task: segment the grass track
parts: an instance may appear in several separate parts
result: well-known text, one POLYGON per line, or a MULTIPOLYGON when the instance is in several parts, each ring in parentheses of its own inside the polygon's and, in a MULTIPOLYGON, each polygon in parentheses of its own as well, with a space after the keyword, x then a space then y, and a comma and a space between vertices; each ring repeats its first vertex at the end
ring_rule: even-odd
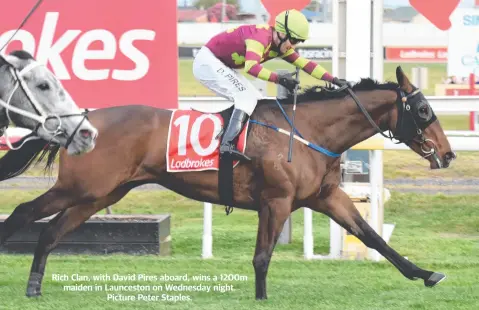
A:
MULTIPOLYGON (((0 309, 175 309, 418 309, 479 309, 479 283, 476 278, 479 273, 479 196, 431 196, 394 193, 385 210, 385 222, 397 224, 389 244, 400 253, 424 268, 447 273, 448 278, 435 289, 424 288, 422 281, 408 281, 388 262, 375 263, 348 261, 341 262, 303 261, 302 256, 302 210, 293 214, 293 244, 277 246, 268 276, 269 301, 254 302, 254 274, 251 262, 256 237, 257 217, 255 213, 236 209, 230 216, 225 216, 222 207, 214 207, 214 259, 201 261, 202 210, 201 204, 169 192, 132 192, 114 207, 115 213, 172 213, 173 256, 168 258, 149 256, 50 256, 43 287, 44 296, 39 299, 26 299, 24 295, 31 259, 30 255, 0 255, 0 309), (226 273, 236 274, 247 277, 246 281, 220 282, 234 285, 234 292, 186 293, 192 297, 192 302, 120 302, 106 301, 106 292, 62 292, 63 285, 73 285, 75 281, 58 282, 51 279, 52 273, 89 275, 143 273, 150 275, 202 274, 211 276, 226 273)), ((37 196, 42 191, 5 191, 0 198, 0 213, 9 213, 19 203, 37 196)), ((329 233, 326 216, 314 214, 315 253, 327 252, 329 233)), ((133 282, 132 284, 154 285, 154 282, 133 282)), ((100 285, 125 283, 98 281, 100 285)), ((189 283, 208 285, 206 281, 196 282, 189 283)))

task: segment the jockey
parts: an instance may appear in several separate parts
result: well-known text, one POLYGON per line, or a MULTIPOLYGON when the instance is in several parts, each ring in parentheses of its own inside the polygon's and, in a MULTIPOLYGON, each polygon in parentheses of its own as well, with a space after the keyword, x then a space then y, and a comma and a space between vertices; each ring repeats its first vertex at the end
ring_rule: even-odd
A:
POLYGON ((237 150, 232 143, 242 129, 249 116, 253 113, 258 100, 262 98, 261 93, 241 74, 234 69, 242 69, 246 73, 254 77, 281 85, 290 91, 294 90, 298 82, 293 77, 293 72, 280 75, 263 67, 261 63, 278 57, 292 64, 318 79, 328 81, 340 87, 348 83, 332 76, 320 65, 300 56, 294 49, 297 44, 308 39, 309 31, 309 23, 304 15, 296 10, 287 10, 276 16, 274 28, 267 25, 245 25, 230 29, 215 36, 200 49, 193 62, 193 71, 195 78, 210 90, 234 103, 234 107, 229 124, 223 135, 220 145, 220 155, 228 154, 235 160, 243 160, 250 161, 250 158, 237 150))

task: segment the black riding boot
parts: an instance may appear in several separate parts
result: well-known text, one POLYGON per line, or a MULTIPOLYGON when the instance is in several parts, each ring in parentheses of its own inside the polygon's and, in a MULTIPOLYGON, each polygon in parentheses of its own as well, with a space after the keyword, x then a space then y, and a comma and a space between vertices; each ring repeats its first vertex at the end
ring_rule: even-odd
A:
POLYGON ((245 122, 248 118, 248 114, 240 110, 235 108, 232 113, 228 126, 225 132, 222 137, 222 140, 220 146, 220 155, 226 155, 230 156, 234 160, 240 160, 251 161, 251 159, 236 149, 232 142, 240 133, 243 127, 245 122))

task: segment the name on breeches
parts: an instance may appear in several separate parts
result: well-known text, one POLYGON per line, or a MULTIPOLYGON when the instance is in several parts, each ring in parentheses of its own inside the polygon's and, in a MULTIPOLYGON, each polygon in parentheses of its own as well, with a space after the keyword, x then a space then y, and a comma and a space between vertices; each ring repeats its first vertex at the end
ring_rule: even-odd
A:
POLYGON ((232 83, 239 91, 242 91, 246 89, 239 79, 238 81, 238 79, 235 76, 230 73, 225 72, 224 69, 220 68, 216 71, 219 73, 229 80, 228 81, 232 83))

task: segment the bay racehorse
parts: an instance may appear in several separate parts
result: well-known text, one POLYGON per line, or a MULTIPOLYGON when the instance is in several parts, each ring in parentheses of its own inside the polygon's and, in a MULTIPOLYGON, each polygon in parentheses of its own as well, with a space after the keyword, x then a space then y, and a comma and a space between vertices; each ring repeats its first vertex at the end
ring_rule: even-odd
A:
MULTIPOLYGON (((446 168, 455 157, 447 138, 426 98, 408 79, 399 66, 396 71, 397 82, 379 83, 370 79, 363 79, 352 87, 352 93, 320 87, 313 87, 302 92, 297 99, 296 122, 297 136, 301 135, 304 139, 293 143, 293 162, 287 162, 289 136, 277 132, 278 128, 289 129, 289 123, 276 100, 266 99, 260 101, 251 117, 246 142, 246 153, 253 161, 239 164, 233 169, 234 179, 233 188, 234 202, 231 206, 258 212, 259 218, 256 247, 253 262, 256 278, 256 299, 267 299, 266 277, 273 250, 285 221, 293 211, 305 206, 330 217, 370 248, 375 249, 388 260, 409 280, 422 279, 426 287, 432 287, 445 278, 444 274, 420 268, 396 252, 363 219, 350 198, 340 187, 340 154, 362 141, 380 132, 406 144, 415 152, 430 162, 430 169, 446 168)), ((80 156, 65 156, 65 151, 58 146, 45 148, 45 141, 31 141, 18 151, 10 151, 0 161, 0 180, 17 175, 15 169, 24 170, 38 154, 49 154, 47 165, 51 165, 56 152, 60 151, 59 172, 56 184, 48 191, 32 201, 20 204, 8 218, 0 235, 0 244, 5 242, 15 231, 39 219, 58 213, 41 234, 35 251, 26 294, 31 297, 41 295, 41 284, 48 256, 65 234, 73 230, 97 212, 117 202, 135 187, 148 183, 157 183, 188 198, 215 204, 224 204, 218 192, 218 171, 168 172, 168 142, 173 111, 144 106, 124 106, 96 110, 89 113, 89 119, 100 132, 94 151, 80 156)), ((292 115, 292 96, 281 102, 287 115, 292 115)))
MULTIPOLYGON (((98 132, 89 121, 86 114, 82 112, 54 74, 43 65, 37 62, 29 53, 19 50, 4 56, 0 56, 0 136, 4 133, 9 125, 14 125, 32 130, 33 134, 23 141, 29 141, 39 138, 57 143, 67 149, 68 154, 77 155, 91 151, 94 147, 98 132)), ((7 135, 7 144, 10 144, 7 135)))

